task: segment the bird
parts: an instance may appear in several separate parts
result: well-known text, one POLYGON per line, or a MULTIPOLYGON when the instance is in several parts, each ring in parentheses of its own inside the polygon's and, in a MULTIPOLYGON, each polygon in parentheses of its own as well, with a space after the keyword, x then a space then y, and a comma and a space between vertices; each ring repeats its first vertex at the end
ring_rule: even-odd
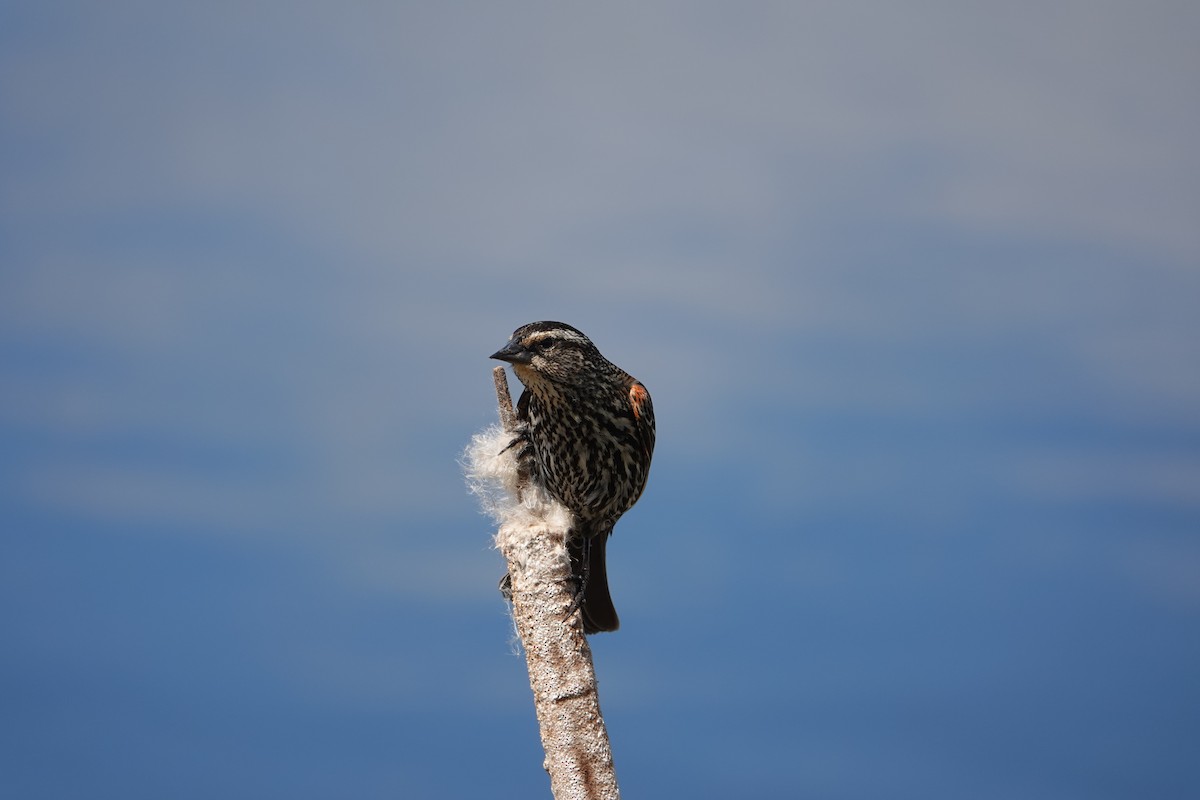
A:
MULTIPOLYGON (((655 443, 655 417, 649 392, 643 384, 604 357, 588 337, 576 328, 562 322, 538 321, 517 328, 504 347, 490 357, 509 363, 524 387, 516 407, 519 435, 513 442, 521 462, 549 494, 572 512, 574 520, 567 539, 578 606, 585 634, 617 630, 620 622, 609 592, 606 567, 606 546, 617 520, 638 501, 646 485, 655 443)), ((502 591, 508 580, 507 574, 501 582, 502 591)))

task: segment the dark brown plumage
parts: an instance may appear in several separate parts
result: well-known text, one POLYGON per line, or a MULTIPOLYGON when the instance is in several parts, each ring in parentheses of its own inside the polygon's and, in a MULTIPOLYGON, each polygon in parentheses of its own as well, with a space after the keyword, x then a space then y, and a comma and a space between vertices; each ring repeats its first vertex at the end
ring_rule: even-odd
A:
POLYGON ((531 476, 576 516, 569 542, 573 575, 582 589, 580 606, 585 633, 617 630, 619 622, 606 582, 606 543, 618 518, 636 502, 645 488, 655 441, 654 415, 649 393, 641 383, 606 359, 583 333, 564 323, 544 321, 518 327, 505 347, 491 357, 511 363, 517 376, 526 387, 517 404, 517 419, 525 424, 519 443, 518 457, 528 460, 531 476))

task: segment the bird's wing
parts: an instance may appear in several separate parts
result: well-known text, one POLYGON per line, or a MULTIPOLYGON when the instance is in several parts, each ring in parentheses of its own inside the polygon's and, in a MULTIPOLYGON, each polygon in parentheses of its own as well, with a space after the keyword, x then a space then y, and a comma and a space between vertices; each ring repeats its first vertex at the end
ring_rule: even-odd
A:
POLYGON ((645 386, 636 380, 629 389, 629 399, 635 422, 635 428, 637 436, 645 454, 645 460, 648 468, 652 456, 655 443, 655 424, 653 406, 649 393, 645 386))

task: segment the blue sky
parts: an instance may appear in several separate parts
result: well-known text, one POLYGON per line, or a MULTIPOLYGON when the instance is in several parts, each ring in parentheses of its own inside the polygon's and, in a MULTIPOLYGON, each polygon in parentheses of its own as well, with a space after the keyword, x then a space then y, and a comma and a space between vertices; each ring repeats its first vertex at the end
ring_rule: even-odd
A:
POLYGON ((514 797, 548 796, 525 675, 495 583, 503 568, 456 463, 471 434, 494 419, 488 356, 516 326, 539 318, 570 321, 652 390, 660 438, 649 489, 610 545, 610 579, 623 630, 592 640, 620 781, 629 797, 1044 798, 1186 797, 1200 792, 1200 304, 1199 10, 1186 3, 616 3, 590 7, 547 3, 16 3, 0 9, 0 604, 0 794, 21 798, 514 797))

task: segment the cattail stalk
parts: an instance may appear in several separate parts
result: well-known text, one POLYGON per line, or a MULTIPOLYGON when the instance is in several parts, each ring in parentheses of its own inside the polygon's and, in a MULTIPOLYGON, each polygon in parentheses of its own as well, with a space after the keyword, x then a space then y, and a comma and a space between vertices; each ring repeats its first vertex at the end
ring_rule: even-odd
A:
POLYGON ((474 491, 482 496, 486 508, 501 522, 495 542, 507 562, 511 583, 514 620, 525 654, 545 756, 544 767, 549 774, 554 800, 615 800, 619 795, 608 736, 600 710, 592 657, 573 595, 575 589, 566 542, 572 523, 570 512, 522 475, 515 448, 506 448, 518 430, 503 366, 493 369, 502 428, 476 436, 467 455, 467 472, 474 491))

